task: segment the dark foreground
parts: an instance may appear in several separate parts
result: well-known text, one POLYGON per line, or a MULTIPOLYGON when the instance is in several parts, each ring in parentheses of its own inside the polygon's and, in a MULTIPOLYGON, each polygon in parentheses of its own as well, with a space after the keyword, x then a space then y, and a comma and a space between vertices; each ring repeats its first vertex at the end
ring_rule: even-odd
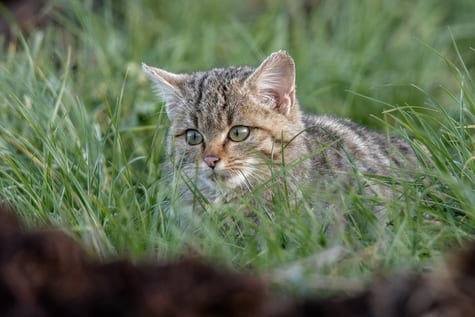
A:
POLYGON ((365 291, 351 296, 338 296, 327 299, 312 298, 300 299, 273 294, 262 280, 252 276, 220 269, 195 258, 169 264, 150 263, 134 264, 126 260, 102 263, 91 260, 77 243, 59 230, 24 231, 14 214, 0 207, 0 316, 233 316, 437 316, 475 316, 475 245, 453 257, 449 261, 450 270, 445 269, 425 275, 409 275, 377 282, 365 291))

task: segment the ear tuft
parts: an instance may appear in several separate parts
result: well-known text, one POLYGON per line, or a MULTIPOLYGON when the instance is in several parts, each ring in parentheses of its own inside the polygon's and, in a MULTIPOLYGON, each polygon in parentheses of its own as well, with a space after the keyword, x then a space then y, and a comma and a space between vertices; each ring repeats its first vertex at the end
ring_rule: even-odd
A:
POLYGON ((157 95, 165 102, 166 111, 168 116, 171 121, 176 114, 179 103, 183 103, 184 98, 183 93, 183 86, 187 79, 188 79, 189 75, 185 74, 177 74, 171 73, 161 69, 149 66, 142 62, 142 67, 144 71, 155 85, 157 91, 157 95))
POLYGON ((260 96, 266 104, 270 103, 274 110, 285 115, 289 114, 295 103, 295 67, 293 59, 284 51, 279 51, 272 54, 264 60, 261 64, 247 80, 250 87, 256 91, 256 94, 260 96))

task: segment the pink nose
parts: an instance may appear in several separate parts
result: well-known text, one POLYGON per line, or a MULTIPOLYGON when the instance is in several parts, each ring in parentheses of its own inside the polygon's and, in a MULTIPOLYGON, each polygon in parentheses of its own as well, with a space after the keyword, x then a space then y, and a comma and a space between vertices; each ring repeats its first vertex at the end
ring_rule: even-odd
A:
POLYGON ((205 156, 204 160, 209 167, 214 169, 217 163, 220 159, 218 156, 214 155, 208 155, 206 156, 205 156))

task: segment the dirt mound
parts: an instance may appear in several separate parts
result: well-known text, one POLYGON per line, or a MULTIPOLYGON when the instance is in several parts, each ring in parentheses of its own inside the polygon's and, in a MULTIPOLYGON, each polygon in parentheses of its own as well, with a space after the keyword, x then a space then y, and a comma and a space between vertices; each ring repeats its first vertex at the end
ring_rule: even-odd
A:
POLYGON ((424 275, 412 275, 387 279, 382 279, 360 294, 322 299, 315 298, 297 299, 271 293, 263 281, 250 275, 221 269, 197 259, 189 259, 167 264, 153 263, 134 264, 126 260, 101 263, 90 259, 79 245, 64 233, 58 230, 24 231, 12 212, 0 207, 0 316, 212 316, 452 316, 475 316, 475 245, 451 259, 447 269, 424 275))

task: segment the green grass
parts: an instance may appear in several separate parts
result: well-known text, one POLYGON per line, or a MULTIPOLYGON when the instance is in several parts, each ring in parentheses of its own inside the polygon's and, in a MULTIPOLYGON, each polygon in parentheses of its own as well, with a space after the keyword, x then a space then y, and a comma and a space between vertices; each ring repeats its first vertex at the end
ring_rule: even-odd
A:
POLYGON ((475 100, 473 74, 475 37, 474 2, 470 0, 378 1, 320 1, 308 15, 301 1, 106 1, 92 9, 91 1, 57 1, 62 10, 53 13, 58 24, 50 25, 20 40, 17 45, 5 45, 0 51, 0 197, 14 207, 31 227, 53 224, 61 227, 83 243, 94 256, 103 259, 125 256, 138 260, 146 258, 174 259, 192 251, 232 267, 266 272, 283 287, 305 293, 313 289, 356 288, 376 271, 425 264, 440 254, 475 239, 475 100), (296 61, 298 95, 304 111, 345 116, 389 134, 407 137, 420 157, 421 169, 414 172, 416 181, 371 178, 376 182, 386 182, 397 190, 394 199, 386 200, 364 196, 356 191, 304 190, 304 198, 295 205, 282 188, 276 188, 276 199, 270 206, 260 199, 259 190, 233 205, 214 205, 200 216, 183 213, 175 190, 168 184, 162 164, 167 158, 164 144, 168 120, 140 67, 142 61, 174 72, 200 70, 232 64, 257 65, 269 52, 286 48, 296 61), (388 211, 388 221, 377 222, 371 211, 374 204, 383 204, 388 211), (242 216, 242 206, 255 209, 259 222, 242 216), (323 234, 327 226, 335 228, 330 235, 323 234), (323 204, 323 200, 335 203, 333 209, 323 204), (429 150, 430 157, 423 152, 421 144, 429 150))

